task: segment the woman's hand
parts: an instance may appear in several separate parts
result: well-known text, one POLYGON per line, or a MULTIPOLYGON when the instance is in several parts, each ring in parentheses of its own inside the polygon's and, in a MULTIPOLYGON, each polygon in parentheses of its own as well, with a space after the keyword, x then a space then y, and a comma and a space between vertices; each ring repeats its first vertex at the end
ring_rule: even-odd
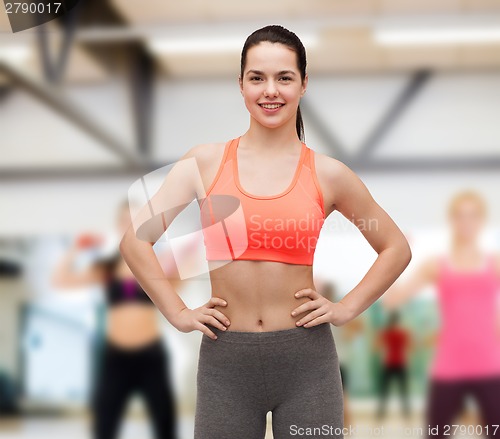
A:
POLYGON ((175 328, 182 332, 190 332, 197 329, 214 340, 218 338, 205 324, 209 324, 222 330, 226 330, 230 323, 229 319, 221 312, 213 308, 216 306, 227 306, 227 302, 220 298, 213 297, 204 305, 195 309, 184 308, 175 315, 170 321, 175 328))
POLYGON ((309 311, 310 312, 296 322, 296 326, 312 327, 326 322, 331 323, 336 326, 341 326, 353 318, 352 314, 345 305, 340 302, 333 303, 314 290, 309 288, 298 291, 294 294, 296 298, 309 297, 311 301, 304 303, 292 311, 292 316, 296 316, 309 311))

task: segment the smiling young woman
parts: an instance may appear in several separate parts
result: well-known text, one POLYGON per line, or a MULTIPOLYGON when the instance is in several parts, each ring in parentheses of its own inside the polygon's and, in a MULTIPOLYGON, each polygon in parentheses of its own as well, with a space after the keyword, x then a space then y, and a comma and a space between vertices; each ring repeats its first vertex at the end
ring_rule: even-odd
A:
MULTIPOLYGON (((252 33, 245 42, 242 53, 239 86, 251 119, 249 129, 241 136, 226 143, 198 145, 182 158, 196 160, 203 188, 186 176, 179 185, 169 176, 152 200, 169 200, 172 206, 180 206, 198 197, 209 266, 212 297, 209 302, 195 309, 188 308, 165 278, 151 248, 153 243, 140 241, 131 227, 121 241, 121 251, 142 286, 172 325, 182 332, 198 330, 203 333, 197 379, 197 403, 195 421, 195 439, 233 438, 250 439, 265 438, 266 413, 272 412, 274 438, 278 439, 307 435, 311 437, 344 437, 342 388, 335 344, 329 325, 343 325, 364 311, 387 290, 409 263, 411 254, 407 241, 395 223, 375 201, 359 178, 340 161, 314 152, 304 142, 304 132, 299 103, 307 88, 306 57, 304 46, 295 34, 280 26, 268 26, 252 33), (335 209, 357 225, 379 256, 362 280, 340 302, 330 302, 315 290, 312 266, 316 244, 324 220, 335 209), (241 217, 227 218, 228 205, 235 202, 241 217)), ((162 217, 167 228, 180 210, 173 208, 162 217)))

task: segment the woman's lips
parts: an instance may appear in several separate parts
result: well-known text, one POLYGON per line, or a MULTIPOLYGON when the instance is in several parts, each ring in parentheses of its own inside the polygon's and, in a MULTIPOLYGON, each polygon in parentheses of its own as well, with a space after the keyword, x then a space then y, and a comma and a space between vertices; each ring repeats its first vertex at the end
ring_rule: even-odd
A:
POLYGON ((260 103, 262 104, 257 104, 267 112, 275 112, 277 111, 285 105, 284 103, 260 103))

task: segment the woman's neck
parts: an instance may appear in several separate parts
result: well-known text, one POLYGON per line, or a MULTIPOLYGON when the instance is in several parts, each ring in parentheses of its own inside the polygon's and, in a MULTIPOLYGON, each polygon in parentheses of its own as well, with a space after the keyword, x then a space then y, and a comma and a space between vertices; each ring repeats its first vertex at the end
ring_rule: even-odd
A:
POLYGON ((462 240, 458 239, 454 239, 452 242, 451 249, 452 253, 457 257, 462 257, 466 258, 471 257, 475 257, 481 254, 481 251, 476 241, 462 240))
POLYGON ((288 150, 292 147, 299 146, 301 142, 297 134, 294 120, 289 123, 277 128, 267 128, 260 124, 252 118, 250 123, 250 127, 246 133, 242 136, 243 144, 251 144, 253 149, 261 149, 267 151, 271 151, 288 150))

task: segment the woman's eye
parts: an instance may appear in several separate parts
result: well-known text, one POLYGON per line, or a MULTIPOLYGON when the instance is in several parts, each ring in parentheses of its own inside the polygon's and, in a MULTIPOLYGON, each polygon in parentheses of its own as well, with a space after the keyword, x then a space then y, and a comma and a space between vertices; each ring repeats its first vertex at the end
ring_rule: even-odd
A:
POLYGON ((292 78, 287 76, 284 76, 280 78, 282 81, 291 81, 292 78))
POLYGON ((259 77, 252 77, 251 76, 250 81, 258 81, 262 79, 259 77))

